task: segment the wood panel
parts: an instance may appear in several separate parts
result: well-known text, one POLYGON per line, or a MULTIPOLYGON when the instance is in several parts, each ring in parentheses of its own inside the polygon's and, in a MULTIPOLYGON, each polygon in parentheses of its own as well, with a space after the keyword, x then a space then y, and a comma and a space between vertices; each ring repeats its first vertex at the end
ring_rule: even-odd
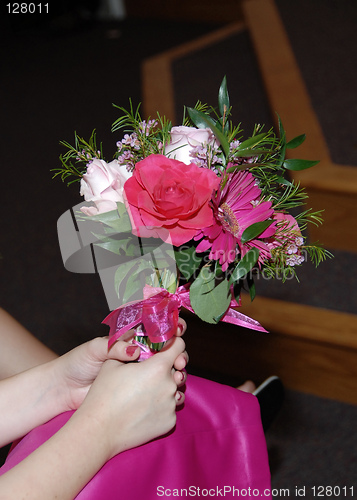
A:
POLYGON ((264 334, 226 324, 210 325, 204 323, 189 313, 182 314, 189 326, 185 339, 190 353, 190 363, 195 370, 209 376, 213 372, 213 378, 218 376, 225 382, 231 380, 238 384, 248 378, 258 383, 273 374, 280 376, 288 388, 350 403, 357 404, 357 316, 350 314, 261 297, 257 297, 254 302, 242 308, 242 312, 258 320, 270 333, 264 334))
MULTIPOLYGON (((356 218, 357 196, 352 193, 333 192, 322 190, 307 188, 309 196, 308 206, 314 210, 323 210, 322 214, 324 221, 323 225, 318 227, 310 225, 309 230, 310 239, 314 242, 318 241, 328 248, 353 252, 357 252, 357 233, 354 229, 356 225, 356 218)), ((357 311, 357 303, 356 305, 356 313, 357 311)))
POLYGON ((337 165, 332 162, 326 141, 319 122, 314 110, 305 84, 300 71, 287 34, 276 6, 273 0, 245 0, 242 5, 245 19, 253 44, 272 112, 279 114, 289 135, 288 139, 303 133, 307 134, 307 139, 299 149, 299 154, 308 159, 320 160, 320 164, 312 169, 293 174, 295 179, 301 182, 304 186, 338 192, 357 194, 357 168, 350 166, 337 165))
POLYGON ((305 338, 294 337, 273 331, 268 335, 255 332, 238 330, 234 332, 232 327, 223 324, 213 330, 205 325, 199 324, 196 318, 188 318, 189 327, 185 339, 190 357, 188 372, 192 368, 194 372, 227 383, 231 382, 237 385, 247 379, 251 379, 257 383, 274 374, 279 376, 287 388, 352 404, 357 404, 357 393, 356 389, 357 375, 357 350, 342 346, 338 346, 305 338))
POLYGON ((243 5, 244 17, 253 43, 272 111, 279 114, 289 135, 288 139, 305 132, 308 138, 299 149, 299 155, 308 159, 320 160, 319 164, 312 169, 292 173, 293 178, 305 186, 310 197, 310 207, 316 209, 325 209, 324 216, 325 224, 317 230, 311 226, 310 233, 312 240, 318 240, 331 248, 357 252, 357 235, 351 230, 355 224, 354 208, 357 204, 357 168, 352 166, 338 165, 332 162, 325 138, 314 110, 285 29, 273 0, 244 0, 243 5))

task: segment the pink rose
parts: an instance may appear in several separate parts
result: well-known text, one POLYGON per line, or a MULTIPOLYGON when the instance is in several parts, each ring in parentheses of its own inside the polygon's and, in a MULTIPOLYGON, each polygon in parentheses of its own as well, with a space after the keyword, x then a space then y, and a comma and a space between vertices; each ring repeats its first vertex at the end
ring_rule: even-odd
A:
POLYGON ((285 254, 285 261, 286 265, 291 266, 299 265, 304 262, 305 258, 302 254, 301 248, 304 242, 304 238, 302 237, 300 229, 296 220, 294 217, 288 214, 277 213, 273 216, 278 225, 275 243, 271 243, 271 249, 275 249, 279 248, 282 253, 285 254))
POLYGON ((158 237, 167 242, 169 233, 169 242, 176 246, 186 243, 196 235, 201 228, 209 226, 213 223, 213 213, 209 203, 213 190, 218 189, 219 179, 211 170, 200 168, 193 164, 187 165, 174 159, 170 159, 163 155, 154 154, 137 163, 132 177, 125 183, 124 192, 133 228, 135 234, 145 237, 158 237))
POLYGON ((81 180, 80 193, 86 201, 94 202, 95 206, 84 207, 80 210, 89 216, 110 211, 116 209, 116 202, 123 202, 123 187, 125 182, 132 174, 128 171, 124 165, 120 165, 117 160, 107 163, 103 160, 95 159, 88 165, 86 173, 81 180))
POLYGON ((216 147, 220 146, 210 128, 202 129, 198 129, 194 127, 179 126, 177 127, 172 127, 170 134, 171 138, 170 144, 166 145, 165 149, 165 153, 168 157, 173 158, 187 164, 191 164, 192 158, 190 156, 190 152, 192 148, 202 145, 211 145, 216 147))
POLYGON ((275 212, 273 218, 277 224, 276 231, 275 235, 269 239, 268 244, 267 244, 270 250, 295 242, 298 246, 302 246, 303 240, 300 229, 296 220, 292 215, 279 212, 275 212))
POLYGON ((298 236, 301 237, 301 232, 297 222, 295 218, 291 215, 278 212, 276 213, 275 213, 273 217, 277 222, 284 230, 287 234, 287 235, 292 233, 296 238, 298 236))

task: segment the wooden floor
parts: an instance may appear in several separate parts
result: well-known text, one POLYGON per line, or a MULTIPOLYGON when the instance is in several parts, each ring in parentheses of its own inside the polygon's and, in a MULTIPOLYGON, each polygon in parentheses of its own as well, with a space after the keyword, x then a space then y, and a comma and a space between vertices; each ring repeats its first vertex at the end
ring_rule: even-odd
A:
MULTIPOLYGON (((245 20, 235 22, 196 40, 162 53, 145 61, 142 70, 144 116, 156 115, 157 110, 176 123, 173 86, 171 67, 174 60, 189 53, 216 43, 242 30, 249 30, 254 46, 257 59, 272 110, 278 111, 291 137, 305 132, 308 138, 300 149, 304 158, 320 160, 320 164, 312 169, 295 174, 295 179, 305 186, 310 195, 310 206, 315 209, 325 208, 323 229, 319 228, 317 238, 312 232, 312 238, 322 240, 327 247, 357 252, 357 233, 349 231, 354 225, 354 211, 357 199, 357 168, 337 165, 332 162, 320 125, 312 107, 307 90, 292 51, 288 37, 273 0, 244 0, 241 5, 245 20)), ((187 339, 193 364, 202 368, 234 376, 238 372, 244 377, 263 378, 273 373, 280 375, 287 387, 351 403, 357 404, 357 315, 328 310, 281 301, 258 297, 248 306, 243 307, 245 313, 260 321, 272 334, 267 336, 249 332, 240 332, 239 337, 230 327, 225 330, 224 341, 217 340, 217 331, 201 323, 189 315, 187 319, 195 333, 187 339), (227 358, 227 349, 219 350, 219 346, 228 343, 232 347, 227 358)))

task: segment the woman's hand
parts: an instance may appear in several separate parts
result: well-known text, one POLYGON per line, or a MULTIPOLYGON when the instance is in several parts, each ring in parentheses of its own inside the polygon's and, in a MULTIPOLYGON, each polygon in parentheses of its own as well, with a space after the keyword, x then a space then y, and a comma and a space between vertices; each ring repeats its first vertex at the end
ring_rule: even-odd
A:
MULTIPOLYGON (((135 350, 132 357, 126 350, 127 342, 121 341, 116 349, 110 351, 111 360, 106 352, 107 340, 89 342, 90 346, 81 347, 64 357, 57 371, 71 387, 69 400, 81 405, 64 426, 24 460, 0 478, 1 499, 26 498, 37 500, 46 500, 50 498, 73 499, 83 487, 110 458, 123 451, 140 445, 166 433, 176 424, 176 405, 185 399, 178 389, 182 378, 175 369, 182 370, 186 363, 185 344, 181 338, 173 337, 161 352, 140 363, 126 363, 125 360, 138 355, 135 350)), ((9 433, 9 427, 15 427, 16 431, 10 430, 14 437, 22 435, 35 426, 53 417, 53 405, 59 390, 52 375, 54 361, 2 382, 5 386, 5 400, 13 409, 7 422, 0 418, 0 435, 9 433), (28 422, 23 425, 24 417, 28 422)))
MULTIPOLYGON (((132 330, 110 348, 108 352, 108 338, 96 338, 74 349, 63 356, 53 361, 55 368, 53 373, 56 384, 60 384, 59 394, 62 394, 61 411, 71 410, 79 408, 102 367, 104 362, 108 360, 114 360, 120 365, 128 362, 138 360, 140 353, 140 348, 132 344, 131 341, 133 334, 132 330)), ((178 386, 185 382, 186 375, 183 371, 188 361, 188 357, 186 352, 182 352, 173 363, 174 380, 178 386)), ((177 332, 177 336, 182 336, 186 329, 186 322, 180 318, 177 332)))
POLYGON ((185 358, 185 344, 181 338, 173 337, 162 350, 147 360, 140 363, 129 363, 125 364, 112 359, 105 362, 81 406, 72 418, 89 419, 92 423, 94 433, 107 451, 107 459, 122 451, 138 446, 168 432, 174 427, 176 420, 176 405, 184 402, 184 395, 177 389, 182 382, 182 377, 177 384, 176 373, 173 368, 178 359, 181 363, 185 358))

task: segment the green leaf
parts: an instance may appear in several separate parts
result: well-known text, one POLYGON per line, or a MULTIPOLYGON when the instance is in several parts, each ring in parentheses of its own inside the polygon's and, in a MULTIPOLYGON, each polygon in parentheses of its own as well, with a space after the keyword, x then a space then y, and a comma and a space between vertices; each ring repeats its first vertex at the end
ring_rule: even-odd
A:
POLYGON ((222 266, 219 262, 220 261, 215 261, 215 268, 214 273, 217 279, 221 277, 223 273, 222 266))
POLYGON ((234 283, 233 288, 234 297, 237 303, 239 303, 242 287, 242 281, 241 281, 234 283))
POLYGON ((291 180, 290 182, 289 180, 284 178, 285 177, 278 177, 277 180, 278 183, 284 185, 288 186, 292 186, 291 180))
POLYGON ((175 255, 176 263, 181 274, 184 279, 188 281, 195 272, 200 266, 202 262, 203 257, 199 257, 195 250, 195 247, 185 247, 175 250, 175 255))
POLYGON ((255 297, 256 293, 256 289, 253 277, 249 277, 248 275, 247 279, 247 283, 248 283, 250 297, 251 301, 253 301, 255 297))
POLYGON ((241 240, 243 244, 257 237, 258 236, 274 222, 272 220, 268 220, 266 221, 258 222, 251 225, 247 228, 245 230, 242 235, 242 236, 241 240))
MULTIPOLYGON (((158 270, 158 273, 155 273, 155 276, 160 275, 160 277, 158 280, 159 284, 161 281, 161 287, 164 288, 171 293, 175 293, 175 292, 177 288, 177 276, 176 272, 171 272, 171 271, 166 269, 163 271, 158 270)), ((175 270, 176 271, 176 267, 175 270)))
POLYGON ((140 280, 140 276, 137 274, 131 274, 128 278, 126 282, 122 300, 122 303, 125 304, 130 301, 131 298, 143 289, 143 284, 140 280))
POLYGON ((262 133, 251 137, 248 139, 242 142, 235 150, 236 154, 242 150, 250 149, 252 148, 261 142, 262 142, 262 140, 268 136, 268 133, 262 133))
POLYGON ((298 147, 304 142, 306 138, 306 134, 303 134, 296 137, 291 140, 286 144, 286 148, 291 149, 297 148, 298 147))
POLYGON ((227 280, 222 281, 215 287, 215 274, 206 266, 204 266, 199 275, 190 287, 190 301, 195 313, 204 321, 209 323, 216 324, 228 308, 231 300, 230 287, 227 280))
POLYGON ((284 142, 285 145, 286 143, 286 136, 285 132, 281 119, 279 115, 277 115, 278 117, 279 137, 280 135, 281 140, 285 141, 284 142))
POLYGON ((133 295, 139 292, 140 295, 145 284, 145 279, 147 275, 153 272, 152 263, 146 260, 141 260, 138 264, 138 260, 135 261, 129 262, 118 267, 115 274, 115 288, 119 297, 120 295, 120 288, 124 289, 122 300, 123 303, 128 302, 133 295))
POLYGON ((222 81, 219 91, 218 96, 218 105, 220 113, 222 117, 227 117, 227 114, 229 110, 230 105, 229 94, 228 95, 226 76, 225 76, 222 81))
POLYGON ((121 285, 124 281, 126 277, 137 265, 137 261, 131 261, 124 264, 118 266, 115 272, 114 279, 115 292, 119 297, 119 290, 121 285))
POLYGON ((241 157, 252 157, 260 155, 260 154, 269 153, 269 150, 260 148, 261 149, 255 149, 247 148, 242 150, 240 149, 236 150, 233 156, 240 158, 241 157))
POLYGON ((76 213, 76 219, 79 221, 90 221, 99 222, 111 228, 118 233, 124 233, 131 232, 132 228, 129 216, 124 203, 117 203, 117 209, 110 211, 91 216, 87 216, 80 212, 76 213))
POLYGON ((253 248, 248 251, 235 268, 231 275, 229 282, 231 284, 238 281, 246 276, 256 263, 259 257, 259 251, 257 248, 253 248))
POLYGON ((229 155, 230 150, 228 141, 225 135, 217 128, 213 119, 208 115, 196 109, 192 108, 187 108, 189 116, 194 124, 199 128, 210 128, 218 140, 224 153, 226 157, 229 155))
POLYGON ((281 166, 285 158, 286 152, 286 136, 284 128, 281 119, 279 115, 277 115, 278 117, 279 134, 280 140, 280 152, 278 160, 278 165, 281 166))
POLYGON ((129 237, 124 239, 123 238, 119 239, 113 238, 107 237, 109 238, 105 238, 101 235, 94 235, 98 237, 98 242, 95 243, 95 245, 115 254, 119 255, 123 253, 123 250, 127 255, 126 248, 126 247, 130 239, 129 237))
POLYGON ((319 163, 319 161, 306 160, 296 159, 288 159, 283 162, 283 167, 291 171, 298 171, 310 168, 319 163))
POLYGON ((205 128, 213 126, 215 126, 215 123, 213 119, 208 115, 197 109, 189 107, 187 107, 187 110, 190 117, 192 121, 197 128, 205 128))

